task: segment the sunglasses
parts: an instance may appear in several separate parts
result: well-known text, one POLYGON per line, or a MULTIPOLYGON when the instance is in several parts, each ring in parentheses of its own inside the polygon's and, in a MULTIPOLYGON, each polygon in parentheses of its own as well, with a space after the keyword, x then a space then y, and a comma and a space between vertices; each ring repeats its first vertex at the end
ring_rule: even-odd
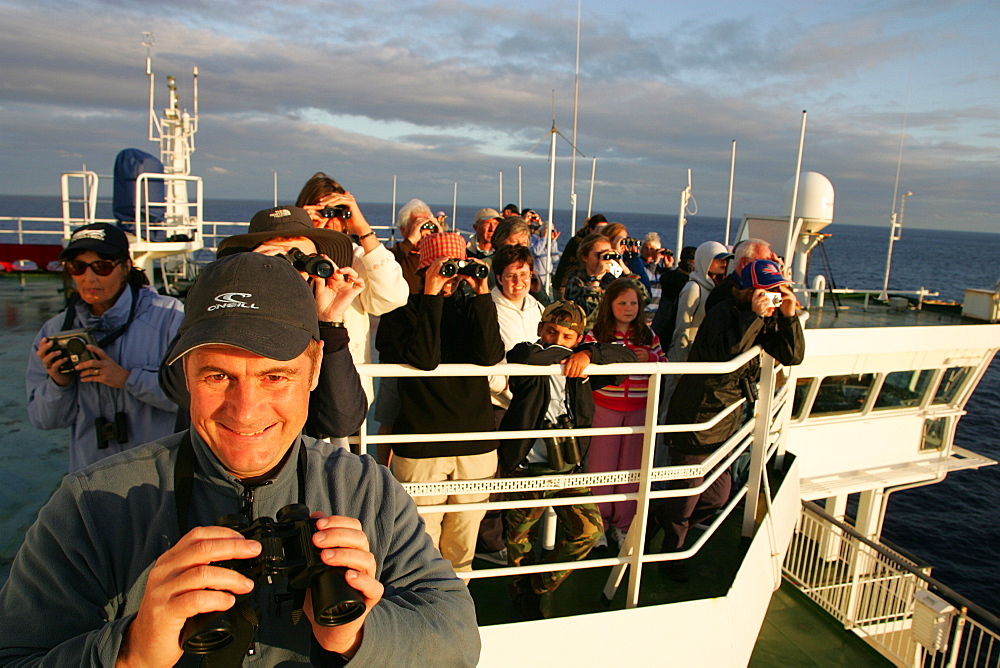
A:
POLYGON ((99 260, 88 263, 78 260, 69 260, 62 263, 68 274, 72 276, 79 276, 84 274, 88 267, 98 276, 109 276, 114 270, 123 260, 112 261, 110 260, 99 260))

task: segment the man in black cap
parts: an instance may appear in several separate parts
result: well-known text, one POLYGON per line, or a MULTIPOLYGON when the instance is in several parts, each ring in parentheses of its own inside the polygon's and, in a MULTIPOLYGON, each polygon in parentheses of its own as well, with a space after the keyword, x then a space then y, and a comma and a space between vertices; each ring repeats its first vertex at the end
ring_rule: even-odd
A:
POLYGON ((179 640, 190 636, 188 620, 200 614, 239 608, 246 616, 228 618, 234 627, 256 627, 236 649, 237 664, 250 649, 259 665, 398 665, 402 664, 475 665, 480 647, 474 606, 466 588, 431 544, 409 496, 375 460, 327 447, 302 434, 309 391, 316 386, 323 345, 309 287, 285 260, 254 253, 239 253, 208 265, 188 293, 185 325, 167 364, 182 366, 190 395, 192 429, 139 447, 67 476, 29 529, 0 596, 0 664, 22 659, 58 664, 174 666, 183 656, 179 640), (311 542, 324 566, 344 568, 336 577, 360 598, 356 617, 336 627, 317 624, 309 594, 302 601, 285 575, 248 577, 263 544, 217 523, 220 517, 241 514, 248 522, 272 516, 294 502, 306 505, 316 520, 311 542))
MULTIPOLYGON (((299 207, 283 206, 260 211, 252 217, 247 233, 230 237, 220 242, 218 257, 251 251, 270 256, 283 256, 290 262, 296 262, 302 276, 309 284, 315 298, 315 311, 324 345, 318 389, 310 395, 310 408, 305 431, 313 437, 340 439, 356 432, 365 419, 368 403, 348 348, 349 338, 343 316, 365 285, 351 266, 353 249, 348 235, 330 229, 314 228, 307 212, 299 207), (309 264, 315 263, 317 253, 333 263, 326 277, 308 274, 309 264)), ((189 398, 179 368, 165 365, 160 370, 160 382, 167 395, 185 409, 189 398)), ((167 357, 175 348, 173 343, 167 357)))

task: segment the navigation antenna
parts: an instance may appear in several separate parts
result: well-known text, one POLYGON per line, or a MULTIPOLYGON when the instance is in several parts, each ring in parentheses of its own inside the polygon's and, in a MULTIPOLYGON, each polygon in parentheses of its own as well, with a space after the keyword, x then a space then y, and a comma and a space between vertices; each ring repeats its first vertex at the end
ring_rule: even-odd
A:
MULTIPOLYGON (((555 106, 555 91, 552 89, 552 125, 548 134, 551 140, 549 157, 550 169, 550 175, 547 225, 554 225, 554 200, 556 153, 556 139, 557 135, 570 145, 575 153, 587 158, 575 145, 575 144, 559 131, 556 123, 555 106)), ((551 265, 551 232, 548 236, 547 261, 551 265)), ((546 276, 546 291, 549 291, 551 280, 551 269, 546 276)), ((527 151, 531 153, 544 140, 544 136, 527 151)))

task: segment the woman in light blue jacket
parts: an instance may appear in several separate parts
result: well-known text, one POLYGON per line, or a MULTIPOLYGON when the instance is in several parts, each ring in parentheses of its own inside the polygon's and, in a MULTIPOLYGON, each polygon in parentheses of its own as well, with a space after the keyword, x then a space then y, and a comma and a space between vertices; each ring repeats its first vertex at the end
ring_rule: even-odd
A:
POLYGON ((104 223, 96 223, 76 229, 60 257, 77 293, 65 310, 45 323, 33 342, 26 375, 29 420, 38 429, 70 428, 70 473, 103 458, 173 433, 177 408, 159 388, 157 373, 162 357, 183 320, 183 307, 177 299, 160 295, 150 287, 143 271, 133 268, 127 236, 117 227, 104 223), (80 357, 67 358, 67 351, 73 352, 74 343, 58 344, 51 338, 65 331, 88 330, 73 337, 87 346, 80 357))

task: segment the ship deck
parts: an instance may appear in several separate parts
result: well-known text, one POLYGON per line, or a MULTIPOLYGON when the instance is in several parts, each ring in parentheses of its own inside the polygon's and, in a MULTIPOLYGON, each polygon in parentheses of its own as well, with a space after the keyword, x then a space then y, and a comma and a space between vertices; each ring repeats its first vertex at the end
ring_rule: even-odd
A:
MULTIPOLYGON (((41 323, 59 311, 62 305, 61 283, 53 276, 25 275, 23 288, 16 276, 0 276, 0 302, 5 326, 0 337, 0 363, 12 374, 0 393, 0 484, 5 491, 0 497, 0 585, 5 581, 12 560, 39 507, 47 500, 63 475, 67 459, 67 435, 63 432, 45 432, 34 429, 25 417, 24 371, 26 354, 41 323)), ((887 662, 859 638, 836 624, 815 605, 788 585, 783 585, 773 597, 750 664, 755 665, 879 665, 887 662)), ((717 533, 702 552, 691 560, 691 581, 681 584, 667 580, 653 564, 644 570, 641 606, 725 595, 741 556, 739 528, 734 520, 717 533)), ((813 311, 811 326, 844 327, 902 325, 956 324, 961 318, 929 311, 891 311, 883 306, 871 306, 866 312, 858 308, 840 309, 835 318, 833 308, 813 311)), ((582 569, 568 579, 552 601, 552 613, 557 616, 577 615, 624 607, 624 586, 610 603, 599 595, 610 569, 582 569)), ((500 624, 519 620, 518 613, 507 597, 505 578, 476 580, 469 586, 477 600, 480 625, 500 624)), ((594 558, 610 556, 607 548, 594 552, 594 558)), ((477 562, 476 568, 489 568, 488 564, 477 562)))

